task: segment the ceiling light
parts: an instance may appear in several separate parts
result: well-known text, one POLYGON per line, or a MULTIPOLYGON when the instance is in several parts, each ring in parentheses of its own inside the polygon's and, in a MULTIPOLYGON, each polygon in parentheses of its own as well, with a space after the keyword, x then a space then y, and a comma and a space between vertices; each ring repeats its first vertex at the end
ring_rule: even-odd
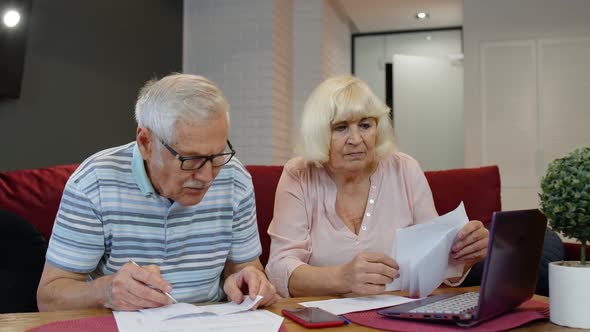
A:
POLYGON ((420 12, 415 15, 416 18, 421 20, 429 18, 429 14, 425 12, 420 12))
POLYGON ((2 18, 4 25, 10 28, 12 28, 16 26, 20 21, 20 14, 15 10, 8 10, 3 14, 3 18, 2 18))

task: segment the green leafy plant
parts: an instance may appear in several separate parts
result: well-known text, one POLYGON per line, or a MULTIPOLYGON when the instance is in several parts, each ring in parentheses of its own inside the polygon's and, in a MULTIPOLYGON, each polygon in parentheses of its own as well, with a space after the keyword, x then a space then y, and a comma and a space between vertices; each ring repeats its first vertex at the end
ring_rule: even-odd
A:
POLYGON ((569 237, 575 238, 582 243, 581 250, 581 264, 586 265, 586 245, 590 239, 590 146, 574 150, 563 158, 556 159, 550 163, 546 174, 541 181, 541 193, 539 194, 541 202, 541 209, 546 216, 553 230, 560 232, 569 237))

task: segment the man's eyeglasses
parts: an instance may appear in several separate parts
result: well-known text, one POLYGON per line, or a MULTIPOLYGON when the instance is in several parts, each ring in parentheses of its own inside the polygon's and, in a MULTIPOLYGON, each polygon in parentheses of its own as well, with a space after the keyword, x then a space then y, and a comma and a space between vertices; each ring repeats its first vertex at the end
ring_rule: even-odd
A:
POLYGON ((162 140, 159 140, 162 144, 175 158, 181 162, 180 168, 183 170, 197 170, 201 168, 205 165, 207 161, 211 162, 212 167, 219 167, 224 165, 228 163, 232 158, 236 152, 233 148, 229 140, 226 142, 231 152, 227 152, 205 156, 201 156, 183 157, 177 152, 162 140))

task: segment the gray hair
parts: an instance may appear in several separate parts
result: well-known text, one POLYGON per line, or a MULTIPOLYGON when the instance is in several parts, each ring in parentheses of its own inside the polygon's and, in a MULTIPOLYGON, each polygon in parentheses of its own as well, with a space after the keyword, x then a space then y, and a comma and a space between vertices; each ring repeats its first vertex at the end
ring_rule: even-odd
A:
POLYGON ((159 138, 171 145, 176 138, 176 125, 179 120, 204 120, 213 114, 225 113, 229 119, 229 104, 220 89, 212 82, 203 76, 175 73, 158 80, 148 81, 140 91, 135 108, 135 116, 138 126, 149 129, 159 138))

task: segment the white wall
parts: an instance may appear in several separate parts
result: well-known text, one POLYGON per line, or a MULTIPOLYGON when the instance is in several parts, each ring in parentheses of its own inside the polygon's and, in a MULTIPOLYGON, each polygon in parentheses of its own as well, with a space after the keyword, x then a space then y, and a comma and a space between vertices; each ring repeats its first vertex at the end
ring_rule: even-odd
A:
POLYGON ((501 173, 503 210, 538 207, 539 180, 544 172, 547 162, 558 156, 566 153, 575 146, 590 143, 590 135, 587 126, 590 121, 588 85, 590 78, 590 1, 584 0, 493 0, 465 0, 464 5, 465 131, 465 162, 467 166, 478 166, 484 164, 499 164, 501 173))
POLYGON ((325 78, 332 75, 350 72, 350 30, 348 22, 340 16, 331 1, 303 0, 209 0, 197 1, 185 0, 184 45, 183 71, 207 76, 220 86, 226 95, 232 107, 230 136, 241 161, 246 164, 282 164, 294 155, 294 148, 302 106, 312 89, 325 78))
POLYGON ((323 64, 321 60, 323 39, 321 36, 323 11, 323 3, 319 1, 298 0, 293 3, 294 7, 293 16, 293 72, 293 104, 291 136, 295 146, 298 138, 301 114, 304 104, 312 89, 322 81, 323 77, 323 64))
POLYGON ((348 21, 335 6, 332 1, 302 0, 294 1, 293 25, 293 104, 291 133, 294 147, 297 143, 301 116, 305 101, 316 86, 328 77, 345 74, 350 74, 351 44, 351 29, 348 21))
POLYGON ((463 133, 463 66, 457 62, 452 62, 445 58, 439 58, 404 55, 394 55, 393 60, 393 94, 394 128, 399 149, 415 158, 424 171, 462 168, 464 164, 463 133))
POLYGON ((224 92, 231 106, 230 116, 231 122, 230 137, 241 161, 248 164, 255 163, 270 164, 273 160, 273 125, 274 121, 273 102, 273 64, 273 30, 274 0, 236 1, 223 1, 211 0, 197 1, 185 0, 184 5, 184 43, 183 72, 204 75, 216 83, 224 92))
POLYGON ((366 81, 380 98, 385 101, 386 96, 385 85, 385 62, 391 63, 395 56, 399 61, 393 68, 393 116, 394 126, 400 150, 409 154, 418 160, 424 170, 438 170, 464 167, 463 134, 463 74, 460 62, 450 60, 449 55, 457 56, 462 53, 461 31, 457 29, 447 30, 360 36, 355 36, 355 75, 366 81))
MULTIPOLYGON (((272 164, 282 164, 292 156, 292 137, 291 133, 292 123, 292 81, 293 53, 292 30, 293 4, 291 0, 275 0, 273 8, 273 93, 272 112, 273 116, 272 129, 272 164)), ((251 133, 245 136, 251 137, 251 133)))
POLYGON ((385 62, 391 62, 393 54, 435 57, 441 57, 447 59, 448 54, 457 54, 462 53, 461 30, 441 30, 443 31, 420 32, 379 35, 355 36, 355 47, 354 51, 355 59, 355 75, 364 80, 369 84, 377 96, 385 101, 385 62), (429 40, 425 39, 428 35, 432 38, 429 40))

